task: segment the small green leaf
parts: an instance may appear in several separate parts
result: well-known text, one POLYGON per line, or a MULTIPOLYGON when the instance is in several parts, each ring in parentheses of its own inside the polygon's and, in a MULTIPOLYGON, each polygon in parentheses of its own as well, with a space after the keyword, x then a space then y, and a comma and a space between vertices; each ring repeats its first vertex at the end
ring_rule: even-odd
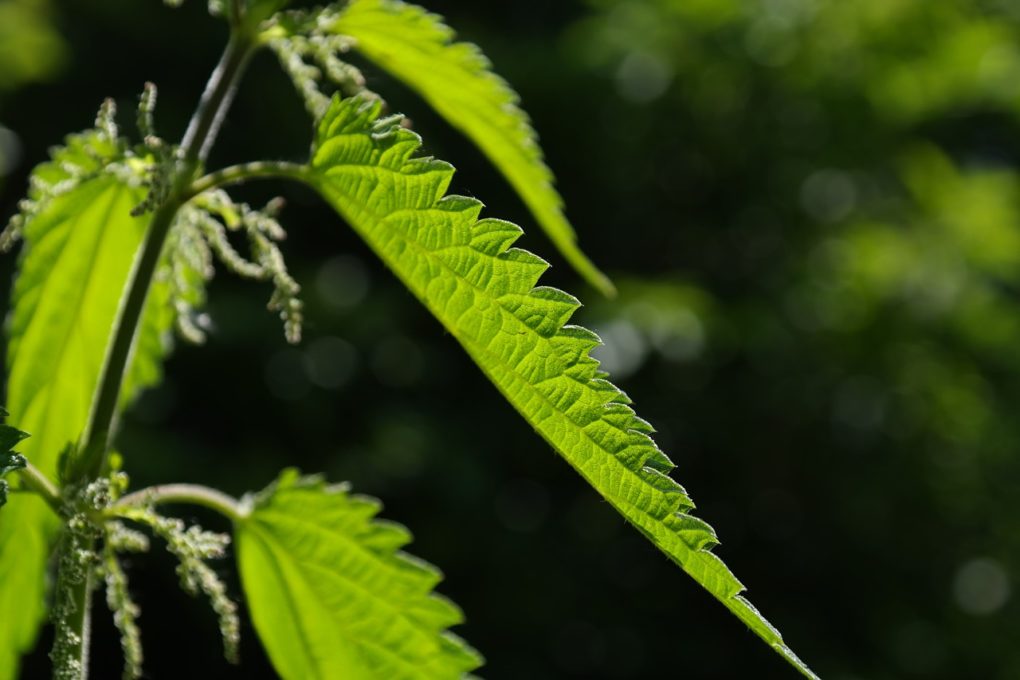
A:
POLYGON ((23 469, 27 466, 27 460, 19 454, 10 452, 0 453, 0 478, 12 471, 23 469))
POLYGON ((511 247, 522 231, 511 223, 479 217, 482 206, 477 200, 445 195, 453 174, 452 166, 436 160, 412 157, 422 142, 416 134, 400 126, 399 117, 379 118, 381 104, 354 98, 334 102, 319 126, 308 179, 443 324, 524 418, 602 495, 644 535, 808 678, 814 677, 773 628, 741 594, 745 588, 711 550, 718 542, 710 526, 690 514, 694 504, 681 486, 667 475, 674 466, 650 438, 651 426, 636 416, 626 395, 607 380, 588 352, 600 342, 597 336, 586 329, 565 324, 579 304, 571 295, 535 284, 549 265, 529 252, 511 247))
MULTIPOLYGON (((23 456, 12 451, 13 447, 30 435, 8 425, 0 425, 0 507, 7 502, 8 483, 3 478, 6 474, 27 467, 27 461, 23 456)), ((0 414, 6 415, 6 411, 0 408, 0 414)))
POLYGON ((451 124, 471 139, 508 180, 525 202, 539 224, 562 254, 586 280, 608 296, 614 292, 613 285, 577 247, 575 232, 563 214, 563 202, 553 185, 553 175, 544 162, 537 138, 526 113, 518 106, 519 97, 504 80, 492 71, 490 62, 475 44, 454 41, 455 34, 439 17, 417 6, 394 0, 351 0, 333 25, 333 31, 354 38, 354 48, 415 90, 451 124))
MULTIPOLYGON (((12 453, 14 447, 30 435, 16 428, 5 424, 0 426, 0 475, 4 474, 16 468, 9 468, 4 465, 2 455, 17 455, 12 453)), ((22 464, 17 466, 19 469, 25 466, 22 464)))
POLYGON ((382 506, 374 499, 349 494, 346 487, 326 486, 316 478, 299 478, 295 471, 289 471, 257 498, 251 514, 237 524, 237 547, 241 578, 256 629, 278 673, 287 680, 426 679, 458 678, 482 664, 479 654, 445 629, 462 621, 460 609, 432 591, 442 577, 435 568, 399 550, 412 539, 407 529, 374 518, 382 506))

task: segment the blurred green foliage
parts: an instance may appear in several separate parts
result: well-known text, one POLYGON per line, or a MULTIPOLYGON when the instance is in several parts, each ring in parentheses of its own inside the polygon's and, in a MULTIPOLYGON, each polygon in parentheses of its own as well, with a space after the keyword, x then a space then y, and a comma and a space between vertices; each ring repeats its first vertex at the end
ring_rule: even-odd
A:
MULTIPOLYGON (((51 24, 46 0, 0 0, 0 116, 3 111, 3 96, 8 92, 29 83, 42 81, 54 74, 60 66, 64 58, 64 44, 60 36, 51 24)), ((18 157, 19 143, 16 135, 0 123, 0 186, 18 157)))
MULTIPOLYGON (((682 174, 657 169, 654 179, 684 196, 678 228, 703 232, 682 241, 728 240, 716 262, 681 255, 692 283, 717 294, 705 352, 698 362, 743 363, 759 375, 738 377, 758 399, 782 405, 776 418, 732 419, 753 438, 787 430, 785 443, 829 462, 822 495, 802 511, 832 514, 816 531, 835 531, 846 539, 838 548, 868 574, 869 602, 827 616, 845 618, 861 645, 842 662, 821 662, 823 676, 840 670, 855 677, 1015 677, 1020 671, 1020 654, 1003 642, 1020 629, 1020 611, 1010 595, 1020 560, 1015 534, 1020 432, 1014 413, 1019 388, 1020 198, 1016 150, 1020 72, 1020 12, 1014 2, 953 2, 778 0, 763 2, 593 2, 599 13, 579 23, 570 33, 572 50, 586 67, 613 75, 616 94, 640 121, 631 149, 640 154, 672 127, 683 139, 669 149, 682 174)), ((667 306, 666 298, 646 288, 637 292, 644 306, 667 306)), ((734 466, 753 445, 730 438, 734 466)), ((812 543, 818 537, 805 529, 799 540, 812 543)), ((655 328, 634 320, 646 336, 655 328)), ((668 162, 653 151, 649 163, 668 162)))
POLYGON ((60 65, 65 56, 63 41, 50 23, 48 5, 45 0, 4 0, 0 5, 0 72, 0 92, 8 91, 27 83, 40 81, 51 75, 60 65))
MULTIPOLYGON (((1010 0, 608 0, 496 3, 438 0, 428 5, 483 48, 523 96, 586 252, 616 277, 621 297, 605 302, 589 291, 579 320, 604 334, 601 358, 659 432, 658 440, 723 541, 719 553, 750 588, 750 595, 822 678, 1020 678, 1020 507, 1020 424, 1013 412, 1020 398, 1020 8, 1010 0), (643 246, 623 251, 620 233, 643 246)), ((125 425, 122 443, 136 482, 206 481, 236 493, 265 485, 284 460, 385 499, 384 516, 406 523, 418 537, 412 549, 447 572, 443 590, 464 607, 469 623, 460 631, 488 657, 487 678, 651 677, 672 671, 681 655, 691 678, 789 678, 789 671, 619 521, 509 409, 432 320, 352 235, 315 227, 335 219, 306 192, 274 188, 288 197, 286 255, 308 301, 306 344, 288 349, 256 293, 224 278, 213 283, 210 305, 215 329, 206 348, 180 347, 168 368, 171 380, 144 399, 125 425)), ((154 2, 69 0, 59 6, 61 31, 76 57, 56 84, 8 94, 0 114, 23 137, 27 166, 68 130, 86 127, 103 95, 115 95, 127 110, 146 78, 161 85, 160 133, 178 135, 222 40, 196 1, 173 13, 154 2), (173 39, 190 31, 187 52, 173 39)), ((311 131, 289 86, 269 59, 255 62, 214 164, 259 157, 303 158, 311 131)), ((554 261, 549 284, 582 290, 496 173, 408 92, 369 69, 370 85, 410 115, 432 152, 460 167, 454 189, 488 201, 487 214, 515 220, 529 232, 522 244, 554 261)), ((138 569, 154 677, 196 672, 219 655, 214 636, 202 637, 205 616, 138 569), (196 642, 187 656, 158 641, 183 619, 196 642)), ((271 677, 249 628, 241 668, 222 677, 271 677)), ((0 194, 0 216, 11 214, 25 166, 0 194)), ((28 665, 27 677, 46 677, 42 654, 28 665)))

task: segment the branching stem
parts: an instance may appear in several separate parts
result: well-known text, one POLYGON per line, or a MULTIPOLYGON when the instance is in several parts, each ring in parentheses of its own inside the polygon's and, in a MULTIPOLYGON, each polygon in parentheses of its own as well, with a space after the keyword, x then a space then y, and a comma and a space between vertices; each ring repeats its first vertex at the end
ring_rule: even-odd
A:
POLYGON ((231 38, 220 62, 211 77, 182 142, 181 156, 169 197, 154 213, 129 280, 127 293, 118 314, 115 335, 104 365, 92 411, 83 439, 82 453, 71 481, 94 478, 101 471, 109 445, 124 375, 149 288, 161 254, 163 245, 177 211, 188 196, 191 183, 209 150, 236 89, 236 85, 256 45, 251 37, 244 33, 235 33, 231 38))
MULTIPOLYGON (((230 39, 219 64, 211 76, 183 140, 168 199, 154 213, 132 270, 116 321, 113 340, 105 360, 78 458, 74 462, 68 479, 61 481, 73 488, 99 476, 105 465, 125 371, 153 276, 175 216, 210 149, 231 102, 239 80, 257 44, 255 32, 235 23, 230 39)), ((73 646, 59 652, 80 660, 78 680, 88 680, 89 619, 93 581, 91 570, 87 570, 84 578, 76 581, 63 572, 66 560, 62 560, 57 587, 70 589, 68 600, 72 610, 66 620, 73 646)), ((62 541, 61 555, 73 547, 71 541, 62 541)))
POLYGON ((152 486, 127 495, 118 500, 110 509, 114 515, 118 508, 153 505, 159 505, 179 503, 202 506, 218 512, 234 522, 242 521, 249 513, 242 502, 218 490, 199 485, 182 483, 152 486))

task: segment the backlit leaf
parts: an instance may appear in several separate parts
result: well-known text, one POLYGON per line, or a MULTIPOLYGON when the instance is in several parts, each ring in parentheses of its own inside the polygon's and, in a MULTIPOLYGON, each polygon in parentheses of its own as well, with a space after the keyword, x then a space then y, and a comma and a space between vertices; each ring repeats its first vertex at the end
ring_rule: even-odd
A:
MULTIPOLYGON (((132 181, 132 167, 126 161, 126 144, 103 131, 97 130, 69 137, 66 146, 55 150, 52 161, 35 168, 30 196, 36 203, 27 213, 22 230, 25 244, 20 257, 9 322, 7 405, 21 427, 34 435, 21 446, 24 453, 45 476, 56 480, 59 456, 77 442, 85 427, 125 285, 148 221, 130 214, 147 193, 138 181, 132 181)), ((0 677, 15 677, 19 656, 30 649, 44 614, 47 558, 59 524, 40 498, 27 495, 0 514, 0 666, 0 677)), ((159 378, 166 318, 157 306, 162 298, 158 290, 152 297, 125 382, 124 401, 159 378)))
POLYGON ((444 325, 524 418, 607 500, 640 531, 805 676, 814 677, 773 628, 741 594, 745 588, 711 549, 719 542, 709 525, 690 514, 694 505, 682 487, 667 475, 674 466, 649 437, 652 427, 634 414, 627 396, 608 381, 588 352, 600 342, 595 333, 566 323, 580 303, 565 292, 536 284, 548 265, 530 252, 511 247, 522 231, 510 222, 478 218, 483 205, 474 199, 445 195, 454 171, 447 163, 413 156, 422 142, 395 117, 379 119, 380 104, 356 98, 335 102, 320 123, 308 179, 444 325))
POLYGON ((454 604, 432 592, 441 577, 437 569, 399 550, 412 539, 404 527, 374 518, 381 506, 375 499, 349 494, 345 487, 328 487, 315 478, 301 479, 291 470, 257 499, 253 511, 236 525, 240 573, 255 627, 277 671, 287 680, 386 679, 397 680, 458 678, 482 664, 477 653, 445 629, 462 621, 461 612, 454 604))
POLYGON ((415 90, 451 124, 470 138, 508 180, 527 205, 539 224, 570 264, 593 285, 606 294, 614 292, 612 284, 577 247, 575 232, 564 216, 562 200, 553 185, 553 175, 544 162, 535 132, 526 114, 518 105, 519 97, 504 80, 492 71, 490 62, 475 44, 454 41, 454 32, 437 16, 420 7, 395 0, 351 0, 340 14, 332 29, 354 39, 354 48, 415 90))

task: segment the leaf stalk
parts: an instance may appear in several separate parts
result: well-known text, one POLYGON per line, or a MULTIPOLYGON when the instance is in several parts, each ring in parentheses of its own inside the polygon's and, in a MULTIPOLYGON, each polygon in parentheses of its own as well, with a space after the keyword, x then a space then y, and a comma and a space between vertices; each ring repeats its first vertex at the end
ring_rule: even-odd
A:
POLYGON ((59 515, 63 513, 63 500, 59 490, 54 483, 47 478, 41 471, 29 462, 26 467, 18 470, 23 484, 26 489, 38 495, 59 515))
POLYGON ((118 508, 172 504, 178 503, 202 506, 217 512, 234 522, 242 521, 249 514, 249 510, 243 502, 215 489, 199 485, 179 483, 153 486, 127 495, 118 500, 110 510, 116 516, 118 508))
POLYGON ((279 161, 259 161, 229 166, 206 175, 196 180, 191 185, 188 191, 188 199, 192 198, 206 191, 231 185, 243 183, 255 179, 287 179, 305 183, 309 183, 309 174, 306 166, 301 164, 279 161))

